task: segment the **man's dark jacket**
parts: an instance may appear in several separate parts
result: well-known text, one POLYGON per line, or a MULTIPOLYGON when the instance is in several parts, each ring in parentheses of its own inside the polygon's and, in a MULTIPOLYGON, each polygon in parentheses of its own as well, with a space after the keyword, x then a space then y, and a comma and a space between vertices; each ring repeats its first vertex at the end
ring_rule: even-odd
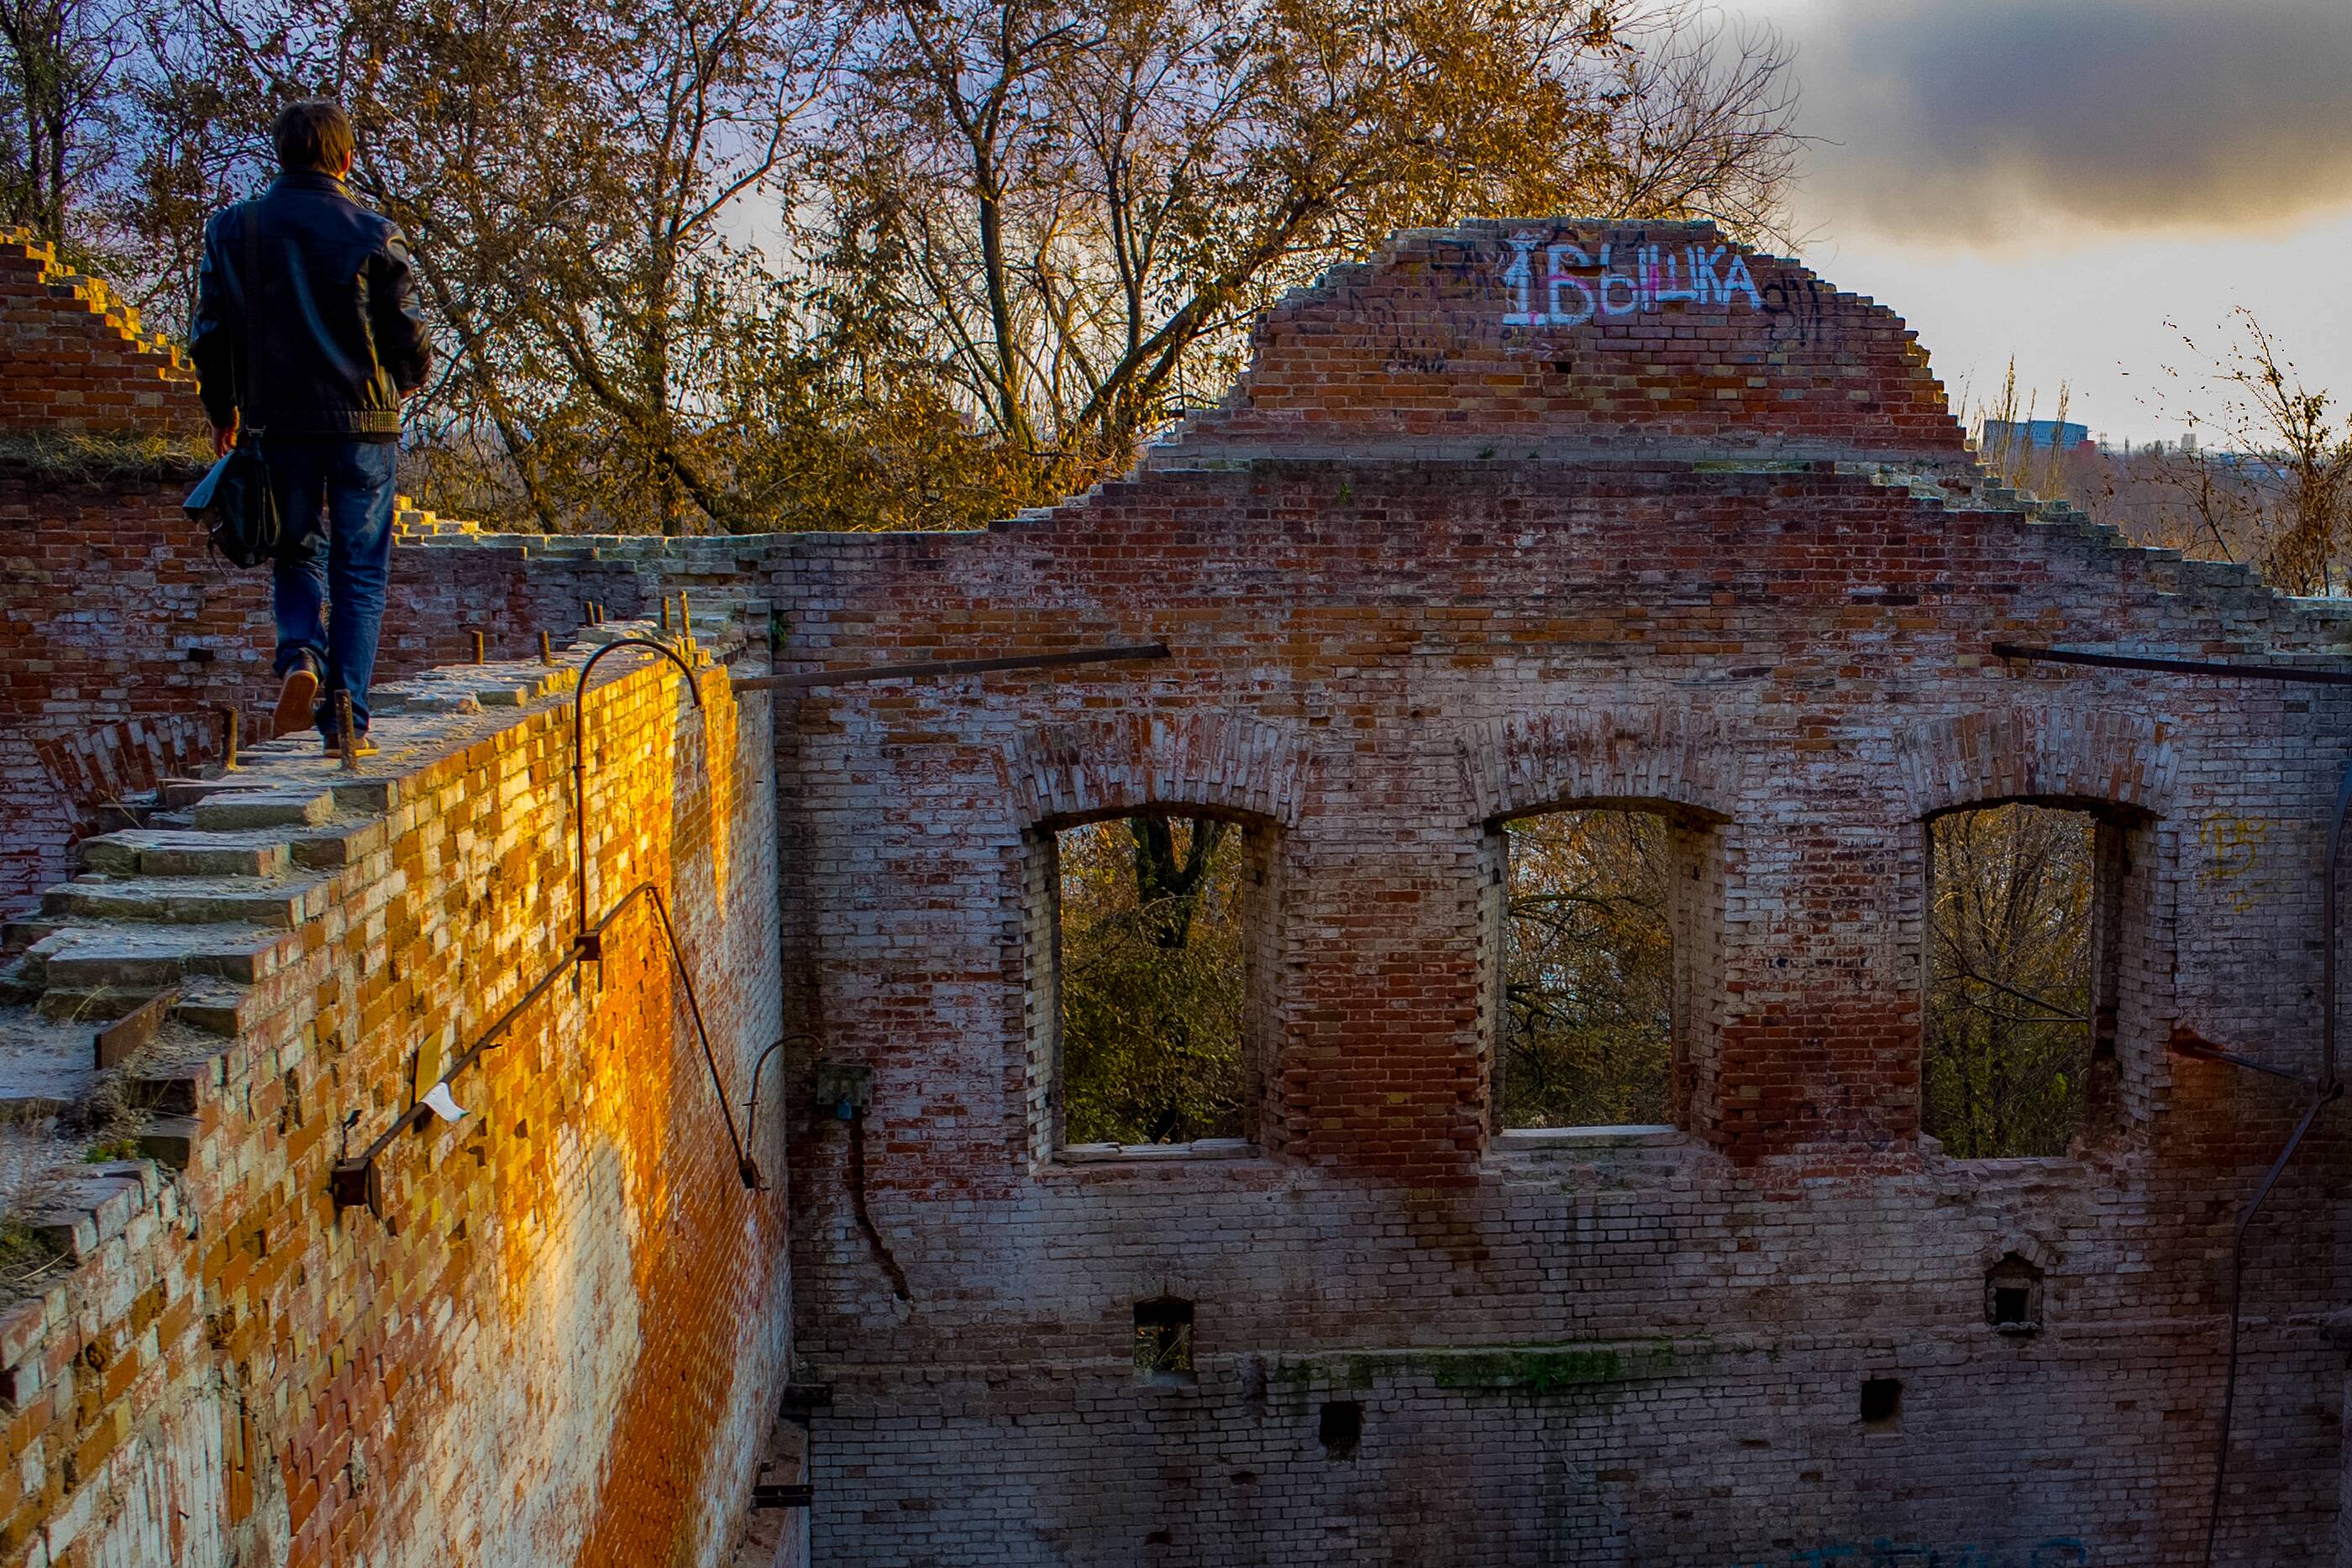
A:
POLYGON ((215 427, 226 427, 241 406, 246 426, 267 434, 391 440, 400 433, 400 393, 421 386, 432 359, 425 327, 418 309, 408 247, 395 225, 354 202, 341 181, 322 172, 288 172, 257 198, 224 210, 206 227, 191 348, 206 411, 215 427), (257 277, 247 277, 247 223, 253 223, 257 277), (247 366, 248 311, 256 365, 247 366))

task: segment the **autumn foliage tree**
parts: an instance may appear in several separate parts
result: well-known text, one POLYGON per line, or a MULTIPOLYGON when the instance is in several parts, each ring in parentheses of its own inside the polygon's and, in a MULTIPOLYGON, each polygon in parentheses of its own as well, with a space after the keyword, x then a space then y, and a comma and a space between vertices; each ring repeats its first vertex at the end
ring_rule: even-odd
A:
POLYGON ((969 526, 1068 492, 1129 463, 1137 440, 1228 382, 1256 310, 1333 262, 1361 258, 1395 227, 1500 211, 1717 217, 1750 235, 1769 229, 1794 155, 1787 55, 1770 36, 1725 28, 1691 0, 1608 0, 1563 11, 1521 0, 0 0, 30 23, 0 62, 0 198, 113 267, 162 325, 185 316, 203 220, 269 177, 268 120, 288 97, 328 92, 348 103, 361 133, 356 190, 409 230, 445 369, 411 407, 410 478, 445 508, 527 528, 667 531, 969 526))
POLYGON ((1629 217, 1716 215, 1749 233, 1769 222, 1793 155, 1785 57, 1768 37, 1727 35, 1690 6, 1608 3, 1573 9, 1517 0, 897 0, 863 18, 844 62, 834 144, 816 162, 809 241, 827 269, 848 279, 903 350, 939 366, 959 408, 1027 465, 1037 496, 1055 495, 1126 464, 1138 438, 1231 377, 1254 314, 1332 262, 1365 256, 1391 231, 1478 212, 1575 212, 1629 217))

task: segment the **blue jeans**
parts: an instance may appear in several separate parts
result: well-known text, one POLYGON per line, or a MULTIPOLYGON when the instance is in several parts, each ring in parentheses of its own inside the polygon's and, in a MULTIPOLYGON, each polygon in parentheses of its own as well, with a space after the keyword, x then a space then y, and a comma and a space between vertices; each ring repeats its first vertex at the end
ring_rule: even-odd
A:
POLYGON ((335 735, 333 695, 349 692, 355 727, 363 733, 370 723, 367 702, 386 600, 398 444, 325 436, 263 437, 263 446, 284 529, 272 576, 277 642, 274 670, 280 678, 308 656, 320 676, 320 700, 314 717, 322 735, 335 735))

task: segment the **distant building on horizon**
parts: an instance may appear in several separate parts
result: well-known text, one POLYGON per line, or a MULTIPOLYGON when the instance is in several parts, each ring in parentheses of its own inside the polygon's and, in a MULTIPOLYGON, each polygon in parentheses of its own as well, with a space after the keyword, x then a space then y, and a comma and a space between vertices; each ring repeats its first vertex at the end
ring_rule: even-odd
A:
POLYGON ((2062 450, 2091 453, 2095 451, 2087 424, 2074 422, 2044 419, 2012 421, 1988 418, 1980 421, 1977 434, 1978 450, 1981 453, 2024 450, 2062 450))

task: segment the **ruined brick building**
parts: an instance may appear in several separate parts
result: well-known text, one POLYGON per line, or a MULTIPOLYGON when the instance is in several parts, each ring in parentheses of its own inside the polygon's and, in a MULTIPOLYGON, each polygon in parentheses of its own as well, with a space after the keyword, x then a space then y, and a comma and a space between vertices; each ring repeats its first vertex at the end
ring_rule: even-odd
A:
MULTIPOLYGON (((1129 477, 977 533, 655 539, 493 536, 411 515, 388 625, 384 750, 354 775, 288 741, 205 778, 220 701, 262 701, 263 588, 206 559, 176 512, 189 474, 131 439, 195 418, 183 368, 104 295, 22 242, 0 254, 0 888, 14 903, 4 1017, 11 1235, 45 1249, 0 1312, 0 1563, 47 1564, 995 1564, 2157 1565, 2202 1562, 2228 1349, 2232 1230, 2311 1094, 2211 1054, 2321 1077, 2326 840, 2350 737, 2341 688, 2004 659, 1996 642, 2334 670, 2352 642, 2352 605, 2280 598, 2240 569, 2183 560, 1985 482, 1913 337, 1892 313, 1696 227, 1485 223, 1408 235, 1270 311, 1236 390, 1155 444, 1129 477), (1063 1120, 1055 907, 1058 830, 1159 808, 1210 814, 1240 830, 1249 874, 1243 1135, 1183 1144, 1074 1147, 1063 1120), (1959 1159, 1920 1131, 1928 822, 2016 800, 2085 813, 2096 835, 2089 1079, 2075 1137, 2050 1157, 1959 1159), (1576 805, 1641 809, 1667 825, 1674 975, 1671 1111, 1660 1124, 1532 1131, 1497 1124, 1497 908, 1511 820, 1576 805), (1151 644, 1167 656, 779 689, 772 677, 1151 644), (75 1163, 78 1118, 108 1095, 148 1107, 136 1156, 75 1163), (585 812, 571 800, 572 685, 595 647, 625 633, 668 649, 605 658, 584 700, 585 812), (335 1168, 379 1140, 373 1210, 335 1168), (1137 1334, 1181 1336, 1181 1360, 1144 1368, 1137 1334), (411 1110, 446 1075, 462 1120, 411 1110)), ((2352 1563, 2343 1460, 2342 1112, 2322 1114, 2249 1235, 2222 1563, 2352 1563)))

